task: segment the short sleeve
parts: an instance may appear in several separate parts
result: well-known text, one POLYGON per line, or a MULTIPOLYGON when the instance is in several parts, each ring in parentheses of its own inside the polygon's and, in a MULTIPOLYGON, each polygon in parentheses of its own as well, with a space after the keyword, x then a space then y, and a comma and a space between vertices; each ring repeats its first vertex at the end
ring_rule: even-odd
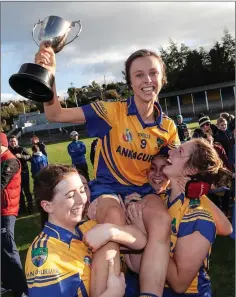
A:
POLYGON ((177 128, 173 120, 170 120, 170 123, 168 129, 168 133, 167 144, 161 148, 160 153, 161 154, 167 154, 168 150, 177 148, 180 144, 180 142, 178 134, 177 128))
POLYGON ((82 107, 86 120, 87 130, 88 128, 88 133, 90 137, 99 137, 101 138, 108 134, 111 129, 117 122, 117 115, 119 111, 119 102, 110 102, 98 101, 91 104, 83 106, 82 107))
POLYGON ((179 226, 178 237, 183 237, 191 234, 195 232, 196 231, 200 232, 202 236, 204 236, 211 244, 214 242, 216 234, 216 227, 212 217, 209 211, 201 209, 196 209, 191 212, 184 215, 179 226))
POLYGON ((180 144, 180 142, 178 134, 177 128, 174 122, 172 121, 171 121, 169 129, 169 137, 168 142, 167 144, 168 148, 172 149, 178 147, 180 144))
POLYGON ((87 221, 83 221, 78 224, 76 228, 76 231, 82 236, 84 236, 82 235, 91 229, 95 226, 97 225, 96 221, 92 220, 85 220, 87 221))

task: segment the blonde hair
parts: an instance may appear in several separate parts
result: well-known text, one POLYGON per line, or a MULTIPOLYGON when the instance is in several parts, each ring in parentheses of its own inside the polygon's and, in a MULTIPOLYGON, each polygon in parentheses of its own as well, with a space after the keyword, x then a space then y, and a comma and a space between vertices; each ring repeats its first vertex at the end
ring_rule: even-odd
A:
POLYGON ((221 117, 217 119, 217 125, 221 124, 222 122, 226 122, 227 125, 227 120, 225 118, 221 117))

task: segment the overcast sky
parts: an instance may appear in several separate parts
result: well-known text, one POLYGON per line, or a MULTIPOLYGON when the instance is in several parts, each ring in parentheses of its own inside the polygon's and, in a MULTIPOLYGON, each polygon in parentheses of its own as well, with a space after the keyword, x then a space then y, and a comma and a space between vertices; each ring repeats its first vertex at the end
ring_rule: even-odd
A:
MULTIPOLYGON (((17 72, 22 64, 33 62, 37 47, 31 36, 33 26, 38 20, 54 14, 70 21, 81 20, 83 27, 81 34, 74 42, 64 48, 61 52, 56 55, 57 61, 56 83, 59 94, 64 94, 72 81, 76 87, 87 85, 94 80, 102 84, 105 76, 107 82, 122 80, 122 72, 125 59, 134 51, 141 48, 148 48, 156 50, 161 46, 167 48, 169 37, 178 43, 182 42, 192 48, 198 48, 202 46, 208 49, 218 40, 222 37, 224 28, 228 28, 231 34, 235 36, 235 2, 128 2, 113 2, 107 3, 95 2, 1 2, 1 95, 2 101, 19 98, 17 94, 9 87, 8 80, 11 75, 17 72)), ((76 30, 74 28, 71 34, 75 34, 76 30)))

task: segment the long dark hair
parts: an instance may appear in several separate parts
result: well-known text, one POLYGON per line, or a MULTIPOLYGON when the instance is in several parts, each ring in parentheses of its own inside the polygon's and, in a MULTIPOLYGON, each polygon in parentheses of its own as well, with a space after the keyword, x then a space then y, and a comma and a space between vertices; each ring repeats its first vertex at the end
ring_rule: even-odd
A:
POLYGON ((41 227, 43 228, 45 224, 48 220, 48 213, 44 211, 44 210, 41 205, 41 200, 52 201, 56 192, 55 194, 55 189, 57 185, 60 181, 64 179, 65 175, 69 174, 74 172, 77 173, 76 169, 70 166, 66 165, 49 165, 41 170, 36 176, 34 180, 34 195, 36 202, 37 207, 40 212, 41 220, 41 227))

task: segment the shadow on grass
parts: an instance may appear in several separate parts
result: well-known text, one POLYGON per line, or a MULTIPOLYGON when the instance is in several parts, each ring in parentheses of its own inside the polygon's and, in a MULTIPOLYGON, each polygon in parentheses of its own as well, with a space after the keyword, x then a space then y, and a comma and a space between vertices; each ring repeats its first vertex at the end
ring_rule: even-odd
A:
MULTIPOLYGON (((212 254, 210 260, 210 275, 212 283, 212 288, 213 292, 212 296, 217 297, 235 297, 235 241, 228 237, 217 237, 212 249, 212 254)), ((28 216, 23 216, 18 218, 16 222, 15 233, 15 238, 17 246, 20 252, 21 260, 24 268, 27 251, 30 245, 33 241, 35 237, 39 234, 41 230, 40 223, 40 218, 39 213, 28 216)), ((12 297, 11 294, 6 293, 3 297, 12 297)))
POLYGON ((41 230, 40 225, 40 217, 38 213, 35 214, 26 216, 21 216, 17 218, 15 229, 15 239, 20 255, 23 267, 24 267, 25 260, 27 252, 28 249, 31 244, 36 236, 40 233, 41 230))
POLYGON ((228 237, 217 237, 212 249, 212 254, 210 260, 210 275, 212 283, 212 289, 213 293, 212 296, 217 297, 235 297, 235 241, 228 237))

